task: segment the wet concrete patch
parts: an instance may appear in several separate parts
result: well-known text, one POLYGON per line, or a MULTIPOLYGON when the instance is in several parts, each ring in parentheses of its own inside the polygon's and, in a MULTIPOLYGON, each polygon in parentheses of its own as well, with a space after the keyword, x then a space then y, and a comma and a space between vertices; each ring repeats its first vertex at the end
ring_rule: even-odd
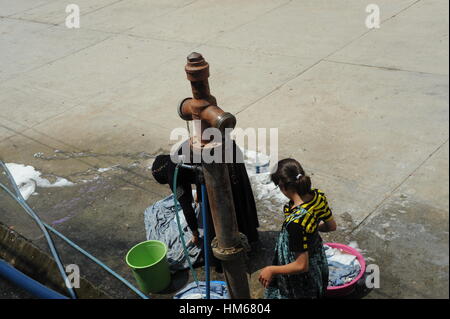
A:
POLYGON ((376 298, 448 298, 448 277, 449 263, 448 252, 449 248, 448 239, 448 214, 441 209, 422 202, 418 202, 401 194, 397 194, 391 198, 368 220, 353 233, 355 240, 365 249, 372 259, 369 263, 378 264, 380 271, 380 289, 374 289, 372 296, 376 298))
MULTIPOLYGON (((126 253, 131 247, 140 242, 146 240, 143 219, 144 209, 155 201, 159 199, 159 196, 122 183, 115 186, 113 190, 96 198, 91 205, 84 208, 83 212, 66 221, 55 226, 55 228, 105 263, 134 284, 134 279, 124 260, 126 253)), ((74 263, 78 264, 83 275, 117 298, 132 298, 136 296, 117 280, 105 272, 96 265, 65 245, 61 243, 60 250, 66 263, 74 263)), ((37 245, 46 246, 45 242, 41 239, 37 245)))
MULTIPOLYGON (((71 178, 78 183, 74 186, 48 189, 37 188, 38 195, 31 196, 28 202, 43 220, 108 265, 117 272, 134 283, 134 279, 124 260, 127 251, 138 242, 146 240, 143 218, 143 213, 146 208, 169 193, 168 187, 163 187, 152 180, 150 171, 144 166, 135 166, 130 168, 126 166, 98 174, 96 179, 92 179, 85 183, 81 181, 86 175, 71 178)), ((54 240, 65 264, 79 264, 81 274, 117 298, 136 298, 135 294, 118 281, 89 260, 58 239, 54 240)), ((41 248, 48 252, 47 243, 33 220, 13 201, 0 192, 2 221, 28 238, 41 248)), ((3 177, 2 182, 7 183, 3 177)))
POLYGON ((29 299, 33 297, 28 293, 18 288, 9 282, 5 280, 2 278, 0 278, 0 299, 29 299))

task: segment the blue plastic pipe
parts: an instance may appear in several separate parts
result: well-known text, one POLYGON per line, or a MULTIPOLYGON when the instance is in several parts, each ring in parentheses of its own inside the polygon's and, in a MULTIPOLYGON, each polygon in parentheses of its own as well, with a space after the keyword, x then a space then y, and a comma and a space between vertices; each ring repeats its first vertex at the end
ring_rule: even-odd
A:
POLYGON ((6 262, 0 258, 0 277, 4 277, 8 281, 21 288, 37 298, 44 299, 69 299, 69 298, 45 286, 24 274, 10 265, 6 262))
MULTIPOLYGON (((49 230, 72 247, 78 251, 108 272, 123 283, 132 290, 143 299, 149 299, 149 297, 144 294, 121 276, 115 272, 98 259, 83 249, 63 235, 47 224, 43 222, 42 224, 49 230)), ((32 209, 27 205, 26 201, 22 197, 23 201, 18 195, 15 196, 4 184, 0 183, 0 187, 8 193, 18 204, 22 206, 26 213, 32 217, 32 209)), ((17 194, 20 194, 20 190, 18 189, 16 184, 11 175, 8 175, 13 186, 17 194)), ((0 159, 0 165, 7 167, 0 159)))
MULTIPOLYGON (((59 254, 47 229, 46 229, 38 215, 30 208, 23 197, 12 175, 4 162, 0 160, 0 166, 2 166, 8 178, 11 182, 16 193, 18 199, 19 204, 21 204, 24 209, 26 209, 42 231, 47 241, 49 248, 56 263, 58 269, 64 282, 68 282, 67 275, 65 271, 59 254)), ((74 288, 68 286, 67 288, 68 292, 72 299, 77 299, 77 297, 74 288)), ((4 185, 0 183, 0 186, 6 190, 4 191, 10 192, 4 185)))
POLYGON ((209 256, 209 250, 208 232, 207 209, 207 204, 208 202, 206 188, 205 184, 201 184, 201 188, 202 204, 201 203, 202 217, 204 234, 203 235, 204 251, 205 271, 206 293, 206 299, 210 299, 210 279, 209 256))

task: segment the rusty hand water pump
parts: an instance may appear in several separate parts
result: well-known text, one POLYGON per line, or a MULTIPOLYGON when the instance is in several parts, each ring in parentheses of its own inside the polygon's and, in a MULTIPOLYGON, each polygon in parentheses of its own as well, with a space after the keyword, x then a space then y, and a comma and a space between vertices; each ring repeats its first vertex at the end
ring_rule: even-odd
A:
POLYGON ((203 140, 201 134, 206 128, 211 127, 219 129, 223 134, 226 128, 234 129, 236 123, 236 118, 230 113, 224 111, 217 105, 216 98, 210 94, 208 79, 209 77, 209 65, 204 59, 201 54, 194 52, 187 57, 187 63, 185 67, 187 78, 191 83, 193 97, 184 99, 180 104, 178 108, 178 113, 181 118, 187 121, 196 120, 200 121, 201 126, 194 136, 194 143, 200 142, 205 145, 209 140, 203 140))
MULTIPOLYGON (((245 246, 246 237, 238 231, 237 221, 227 164, 222 156, 222 162, 202 163, 202 168, 208 196, 216 237, 212 242, 212 249, 215 257, 221 260, 230 295, 234 299, 249 299, 250 295, 245 262, 246 244, 245 246)), ((218 149, 224 157, 225 151, 225 141, 212 143, 207 139, 202 138, 204 130, 211 127, 218 129, 224 138, 226 129, 233 129, 236 124, 236 116, 222 110, 217 104, 216 98, 210 94, 208 78, 209 74, 209 65, 199 53, 193 52, 187 58, 187 63, 185 70, 192 89, 193 97, 184 99, 178 107, 178 114, 184 120, 189 121, 194 120, 194 132, 191 141, 192 151, 201 153, 205 148, 211 151, 218 149)))

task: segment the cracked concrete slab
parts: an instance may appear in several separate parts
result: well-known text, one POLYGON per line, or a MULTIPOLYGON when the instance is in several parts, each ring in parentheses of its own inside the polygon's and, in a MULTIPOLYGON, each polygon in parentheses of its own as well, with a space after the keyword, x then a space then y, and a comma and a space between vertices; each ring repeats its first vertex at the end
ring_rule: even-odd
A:
MULTIPOLYGON (((305 58, 313 58, 320 59, 332 53, 368 31, 365 25, 367 1, 316 1, 293 1, 232 31, 221 35, 208 43, 271 53, 276 53, 305 58)), ((404 1, 376 1, 383 10, 383 17, 394 14, 414 2, 411 0, 404 1)))
MULTIPOLYGON (((192 48, 183 44, 173 44, 161 41, 144 39, 139 39, 126 36, 115 36, 115 37, 99 43, 89 48, 70 55, 53 63, 41 67, 7 83, 0 85, 1 96, 0 101, 4 106, 15 105, 10 110, 9 118, 21 124, 31 127, 63 113, 77 105, 105 92, 111 93, 124 82, 146 72, 151 73, 154 67, 158 67, 175 56, 184 56, 192 48), (103 56, 105 51, 110 53, 99 60, 99 55, 103 56), (41 110, 35 113, 28 112, 29 109, 41 110)), ((141 82, 141 86, 146 84, 141 82)))
POLYGON ((5 128, 0 126, 0 141, 1 141, 15 134, 16 133, 11 132, 10 130, 6 129, 5 128))
POLYGON ((287 56, 273 54, 262 54, 245 50, 217 47, 207 44, 196 48, 196 51, 201 52, 212 61, 218 61, 211 66, 210 86, 215 89, 213 93, 216 97, 220 106, 234 113, 237 113, 277 88, 309 67, 314 61, 310 59, 300 59, 287 56))
POLYGON ((52 89, 44 87, 36 83, 34 83, 28 79, 19 78, 19 79, 9 81, 0 85, 0 103, 9 110, 8 114, 0 114, 1 117, 7 117, 10 121, 28 128, 30 128, 72 108, 79 104, 80 100, 76 96, 72 97, 52 89), (39 110, 39 112, 30 112, 29 109, 39 110))
POLYGON ((401 13, 396 18, 383 23, 381 28, 369 33, 351 44, 344 49, 333 55, 332 60, 352 63, 430 73, 448 75, 448 48, 449 44, 448 33, 449 23, 448 19, 449 13, 448 2, 436 0, 432 1, 421 1, 407 10, 401 13))
POLYGON ((51 2, 53 0, 35 0, 37 1, 21 0, 10 1, 8 0, 0 0, 0 17, 4 17, 8 16, 31 9, 38 7, 47 3, 51 2))
POLYGON ((425 161, 416 171, 412 172, 411 176, 399 187, 398 191, 407 196, 421 202, 425 202, 440 210, 442 219, 448 218, 449 200, 449 168, 448 164, 449 158, 449 143, 447 138, 447 141, 437 149, 434 153, 430 154, 430 158, 425 161))
POLYGON ((223 2, 219 4, 215 1, 211 0, 198 0, 187 6, 151 20, 150 19, 136 26, 127 32, 131 34, 145 37, 160 38, 158 39, 185 41, 196 43, 204 43, 213 38, 224 33, 233 32, 234 29, 255 19, 287 3, 287 0, 260 0, 257 4, 252 1, 244 1, 234 0, 223 2))
MULTIPOLYGON (((78 149, 74 146, 60 140, 41 133, 35 130, 29 129, 0 143, 1 155, 2 159, 7 162, 29 165, 34 167, 45 175, 65 177, 70 181, 76 184, 81 184, 94 181, 103 176, 112 173, 122 172, 124 176, 127 171, 131 178, 141 178, 145 180, 149 178, 148 176, 139 176, 133 173, 132 169, 138 167, 143 167, 147 169, 153 161, 154 155, 144 151, 132 152, 119 151, 111 149, 105 152, 96 152, 86 149, 78 149)), ((129 180, 122 176, 121 179, 127 182, 129 180)))
POLYGON ((51 123, 45 123, 35 126, 34 129, 39 132, 47 135, 79 150, 90 150, 96 152, 107 153, 111 153, 114 149, 124 153, 134 153, 143 152, 152 153, 157 152, 160 148, 164 148, 168 150, 170 130, 161 125, 157 122, 135 118, 127 115, 122 112, 109 109, 107 106, 89 105, 78 107, 52 119, 51 123), (66 125, 75 119, 76 125, 66 125))
POLYGON ((58 150, 64 150, 64 145, 55 141, 44 135, 34 131, 31 128, 19 134, 11 137, 5 141, 0 142, 1 157, 3 161, 34 166, 38 170, 64 177, 77 172, 84 171, 90 167, 90 165, 77 160, 67 159, 68 160, 58 162, 44 161, 39 158, 39 153, 49 154, 53 154, 58 150))
MULTIPOLYGON (((201 52, 216 62, 210 68, 210 84, 212 94, 217 97, 218 105, 230 112, 236 113, 243 109, 256 100, 274 90, 290 78, 294 77, 308 66, 311 61, 287 57, 274 56, 247 52, 240 50, 213 47, 206 45, 192 49, 201 52), (278 68, 272 67, 275 62, 278 68)), ((142 119, 171 129, 179 127, 185 129, 185 124, 174 111, 183 98, 192 96, 189 82, 186 78, 184 71, 184 61, 177 58, 166 64, 159 65, 146 72, 128 81, 121 83, 120 87, 97 96, 90 100, 90 104, 107 105, 108 109, 123 113, 135 118, 142 119)))
MULTIPOLYGON (((26 20, 56 25, 64 23, 68 14, 66 12, 66 8, 71 2, 64 2, 57 0, 52 0, 42 5, 11 15, 12 18, 16 18, 26 20)), ((80 9, 80 13, 82 16, 106 7, 122 0, 98 0, 94 1, 86 0, 77 0, 74 4, 78 5, 80 9)))
POLYGON ((156 19, 161 16, 183 7, 191 3, 194 0, 179 0, 173 1, 157 0, 153 1, 141 0, 128 0, 126 1, 118 1, 100 10, 81 15, 80 25, 82 24, 86 28, 108 32, 121 33, 130 29, 135 26, 146 22, 147 21, 156 19))
MULTIPOLYGON (((244 127, 256 122, 262 127, 269 127, 275 125, 279 128, 280 154, 299 159, 307 170, 319 170, 327 174, 342 177, 342 185, 349 185, 348 180, 354 181, 354 186, 367 190, 377 196, 384 197, 405 178, 441 144, 448 138, 448 108, 445 101, 448 97, 448 79, 444 77, 374 69, 357 66, 322 62, 299 77, 289 82, 254 106, 238 114, 238 125, 244 127), (274 112, 275 105, 282 105, 284 112, 274 112), (291 140, 292 134, 299 137, 291 140)), ((366 205, 368 209, 354 218, 360 220, 372 209, 366 205)), ((367 204, 361 197, 360 202, 367 204)))
POLYGON ((27 128, 14 122, 12 122, 4 118, 0 117, 0 142, 15 135, 20 132, 26 129, 27 128))
POLYGON ((56 27, 45 24, 6 18, 2 18, 0 22, 1 37, 0 38, 0 47, 9 49, 4 49, 0 50, 0 58, 2 61, 2 68, 0 71, 0 83, 24 73, 44 65, 87 47, 107 38, 108 35, 99 32, 81 29, 68 29, 65 27, 56 27))
POLYGON ((110 38, 94 46, 69 56, 38 71, 27 74, 27 78, 33 80, 43 86, 74 97, 83 98, 91 98, 104 91, 112 91, 123 83, 137 76, 151 71, 156 67, 165 63, 178 56, 183 56, 192 49, 192 45, 170 43, 162 41, 118 35, 110 38))

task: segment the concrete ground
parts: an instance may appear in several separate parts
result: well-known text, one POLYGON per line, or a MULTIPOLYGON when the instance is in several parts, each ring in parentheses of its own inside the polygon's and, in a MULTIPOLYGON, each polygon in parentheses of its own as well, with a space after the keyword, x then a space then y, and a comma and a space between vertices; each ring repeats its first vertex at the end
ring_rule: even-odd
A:
MULTIPOLYGON (((66 0, 0 0, 0 156, 5 162, 31 165, 45 174, 65 177, 77 185, 63 188, 41 188, 28 201, 43 219, 126 277, 133 280, 124 262, 125 251, 145 238, 143 212, 145 208, 169 193, 167 188, 155 183, 148 168, 154 155, 170 149, 169 135, 172 129, 185 126, 175 109, 180 100, 192 94, 184 73, 185 58, 192 50, 202 53, 211 65, 210 87, 220 106, 236 115, 239 127, 278 127, 280 157, 292 156, 301 161, 314 183, 326 192, 339 225, 338 231, 324 238, 348 244, 356 240, 368 263, 379 265, 381 287, 366 294, 365 298, 448 298, 449 201, 448 0, 376 0, 381 16, 380 29, 368 29, 365 23, 369 1, 281 0, 216 1, 210 0, 75 0, 81 11, 81 28, 66 29, 66 0), (110 170, 99 173, 98 168, 114 167, 110 170)), ((281 216, 277 216, 261 224, 262 244, 252 257, 250 266, 252 297, 261 297, 262 290, 257 280, 259 269, 269 263, 281 216)), ((65 263, 78 263, 83 275, 118 298, 130 298, 135 296, 94 265, 58 241, 65 263)), ((46 246, 38 229, 5 194, 0 194, 0 219, 42 247, 46 246)), ((167 298, 189 280, 187 272, 177 275, 170 290, 156 297, 167 298)), ((2 283, 0 298, 21 297, 2 283)), ((259 207, 260 215, 266 214, 263 207, 259 207)), ((222 279, 221 275, 213 273, 213 278, 222 279)))

